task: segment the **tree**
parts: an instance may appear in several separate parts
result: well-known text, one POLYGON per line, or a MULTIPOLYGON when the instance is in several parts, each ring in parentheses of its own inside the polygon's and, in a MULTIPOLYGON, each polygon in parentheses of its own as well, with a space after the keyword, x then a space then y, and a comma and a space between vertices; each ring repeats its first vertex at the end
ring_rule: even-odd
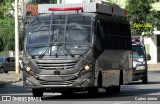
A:
POLYGON ((53 4, 57 3, 57 0, 50 0, 50 3, 54 3, 53 4))
POLYGON ((40 4, 49 3, 47 4, 52 3, 56 3, 58 1, 56 0, 32 0, 32 3, 35 4, 40 4))
POLYGON ((8 50, 14 50, 14 19, 12 18, 7 18, 5 19, 0 19, 0 33, 1 47, 1 51, 8 50))
POLYGON ((144 34, 148 36, 150 35, 152 30, 156 27, 158 21, 158 17, 156 16, 158 16, 157 12, 153 10, 151 4, 154 3, 155 0, 128 0, 126 5, 126 9, 128 9, 129 13, 129 20, 131 23, 132 35, 142 35, 142 33, 146 33, 144 34))
MULTIPOLYGON (((15 33, 14 30, 15 32, 15 27, 14 16, 13 18, 9 11, 12 9, 13 9, 13 0, 3 0, 0 4, 0 51, 5 51, 14 50, 14 44, 15 40, 14 39, 15 33)), ((21 35, 23 34, 19 34, 20 38, 22 37, 21 35)))
POLYGON ((11 17, 11 13, 10 15, 9 10, 13 10, 14 9, 12 3, 14 1, 10 0, 3 0, 0 4, 0 18, 7 18, 11 17))

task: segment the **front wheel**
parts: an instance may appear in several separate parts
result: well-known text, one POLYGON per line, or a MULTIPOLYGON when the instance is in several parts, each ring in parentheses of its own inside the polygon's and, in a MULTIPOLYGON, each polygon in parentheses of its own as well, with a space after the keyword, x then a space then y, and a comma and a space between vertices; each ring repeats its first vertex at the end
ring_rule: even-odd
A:
POLYGON ((74 96, 75 92, 76 91, 72 90, 68 89, 69 90, 65 90, 61 91, 62 96, 67 96, 65 97, 74 96))
POLYGON ((43 90, 41 89, 32 89, 33 97, 41 97, 42 99, 43 95, 43 90))
POLYGON ((2 67, 0 69, 1 74, 2 73, 8 73, 8 71, 4 71, 6 70, 2 67))
POLYGON ((100 88, 95 87, 94 88, 90 88, 88 89, 88 93, 93 96, 96 95, 98 95, 98 89, 100 88))

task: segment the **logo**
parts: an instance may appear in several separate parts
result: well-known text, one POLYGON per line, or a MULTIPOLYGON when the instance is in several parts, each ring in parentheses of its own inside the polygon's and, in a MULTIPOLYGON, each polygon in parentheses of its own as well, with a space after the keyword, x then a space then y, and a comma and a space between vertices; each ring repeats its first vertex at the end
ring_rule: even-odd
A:
POLYGON ((2 96, 2 101, 11 101, 11 96, 2 96))
POLYGON ((60 75, 60 71, 56 70, 55 72, 54 70, 54 75, 60 75))

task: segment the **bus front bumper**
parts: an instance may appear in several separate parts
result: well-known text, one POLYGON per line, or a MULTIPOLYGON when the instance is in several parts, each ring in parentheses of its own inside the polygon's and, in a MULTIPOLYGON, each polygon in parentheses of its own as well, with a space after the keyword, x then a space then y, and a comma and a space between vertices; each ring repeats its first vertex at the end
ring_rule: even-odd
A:
POLYGON ((27 73, 24 72, 25 78, 24 76, 23 82, 24 80, 24 87, 39 88, 63 88, 68 87, 72 88, 75 87, 79 88, 88 87, 93 87, 94 78, 93 80, 92 76, 92 72, 85 73, 85 74, 80 77, 79 78, 76 74, 68 75, 43 75, 31 76, 27 73))

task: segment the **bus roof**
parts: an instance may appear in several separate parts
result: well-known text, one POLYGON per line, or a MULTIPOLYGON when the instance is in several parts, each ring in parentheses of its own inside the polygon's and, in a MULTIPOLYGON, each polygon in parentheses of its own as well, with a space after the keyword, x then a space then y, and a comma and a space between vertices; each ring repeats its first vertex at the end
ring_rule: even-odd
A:
POLYGON ((52 13, 53 11, 49 11, 48 9, 50 8, 50 10, 54 10, 54 11, 54 13, 59 13, 64 14, 62 13, 66 14, 67 12, 72 13, 75 13, 75 11, 71 11, 69 10, 71 9, 79 7, 82 7, 83 8, 83 12, 92 13, 100 13, 107 14, 119 17, 126 17, 128 13, 129 12, 121 8, 117 5, 109 3, 101 3, 103 4, 97 3, 76 3, 74 4, 39 4, 38 6, 38 10, 39 14, 50 13, 52 13), (58 8, 62 10, 65 8, 71 8, 67 10, 69 11, 64 10, 66 11, 55 11, 59 9, 56 8, 58 8), (54 9, 55 8, 57 9, 54 9))

